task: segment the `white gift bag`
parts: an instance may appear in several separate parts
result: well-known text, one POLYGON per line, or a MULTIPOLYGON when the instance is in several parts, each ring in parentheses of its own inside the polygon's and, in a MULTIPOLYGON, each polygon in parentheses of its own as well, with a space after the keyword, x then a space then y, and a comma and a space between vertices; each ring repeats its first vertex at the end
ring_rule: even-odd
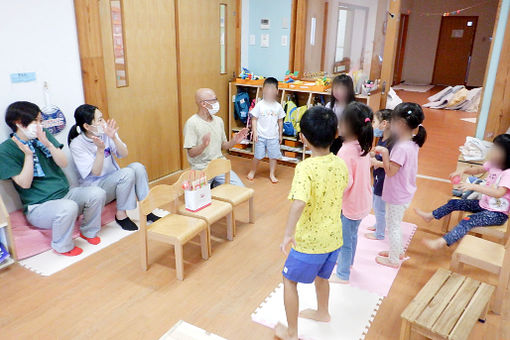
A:
POLYGON ((193 190, 184 190, 185 206, 186 210, 193 212, 196 212, 210 205, 212 201, 211 198, 211 191, 210 184, 207 184, 193 190))

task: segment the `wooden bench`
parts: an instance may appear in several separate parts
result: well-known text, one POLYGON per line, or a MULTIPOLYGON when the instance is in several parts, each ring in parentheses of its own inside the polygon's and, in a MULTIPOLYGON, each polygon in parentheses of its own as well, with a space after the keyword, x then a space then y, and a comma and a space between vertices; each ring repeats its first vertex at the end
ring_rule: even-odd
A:
POLYGON ((478 320, 485 321, 485 317, 488 310, 490 300, 494 290, 493 286, 450 271, 440 267, 401 314, 402 320, 400 340, 410 339, 412 333, 415 332, 432 339, 449 339, 456 340, 467 339, 472 329, 478 320))

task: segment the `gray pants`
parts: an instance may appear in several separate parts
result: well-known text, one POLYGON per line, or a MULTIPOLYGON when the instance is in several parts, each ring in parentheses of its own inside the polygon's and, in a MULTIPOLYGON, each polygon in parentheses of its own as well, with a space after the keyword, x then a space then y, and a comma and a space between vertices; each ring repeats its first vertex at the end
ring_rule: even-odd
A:
POLYGON ((47 201, 41 204, 29 206, 26 216, 28 221, 34 226, 43 229, 52 229, 52 240, 51 244, 52 248, 58 252, 63 253, 72 250, 74 247, 72 236, 77 217, 83 213, 83 219, 80 230, 83 235, 90 238, 95 237, 101 226, 101 212, 106 200, 106 194, 103 189, 96 187, 78 187, 70 190, 63 199, 47 201))
POLYGON ((130 164, 126 167, 118 170, 112 173, 99 181, 96 185, 106 191, 106 204, 116 199, 117 210, 132 210, 137 208, 137 200, 142 200, 147 197, 149 190, 147 173, 145 167, 140 163, 136 162, 130 164))
MULTIPOLYGON (((243 187, 245 186, 241 180, 238 176, 234 171, 230 171, 230 184, 237 186, 243 187)), ((211 183, 211 187, 213 188, 220 185, 225 184, 225 175, 223 174, 213 178, 210 182, 211 183)))

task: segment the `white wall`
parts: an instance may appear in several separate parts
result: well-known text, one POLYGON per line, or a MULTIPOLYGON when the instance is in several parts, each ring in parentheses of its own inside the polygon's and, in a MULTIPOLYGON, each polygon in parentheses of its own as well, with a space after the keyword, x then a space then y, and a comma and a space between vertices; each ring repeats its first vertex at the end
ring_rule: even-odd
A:
POLYGON ((467 84, 471 86, 482 86, 491 42, 490 38, 493 30, 499 0, 489 0, 485 2, 478 0, 429 0, 425 1, 419 0, 406 0, 402 6, 403 12, 410 10, 409 22, 404 61, 402 79, 411 83, 429 84, 432 80, 441 21, 441 15, 429 16, 420 14, 425 12, 439 13, 468 7, 474 5, 481 5, 460 13, 464 16, 478 16, 478 20, 473 49, 472 57, 467 84))
MULTIPOLYGON (((44 103, 42 88, 45 80, 49 85, 52 103, 60 107, 66 117, 67 123, 66 129, 56 136, 59 141, 65 143, 69 127, 73 124, 74 120, 73 116, 75 108, 84 102, 73 0, 18 0, 14 1, 0 0, 0 43, 1 49, 0 60, 0 142, 6 139, 11 131, 5 123, 5 109, 11 103, 18 100, 32 101, 42 107, 44 103), (11 84, 10 79, 10 73, 35 72, 38 79, 34 82, 11 84)), ((5 193, 5 182, 0 187, 0 194, 11 210, 15 201, 11 192, 5 193)))

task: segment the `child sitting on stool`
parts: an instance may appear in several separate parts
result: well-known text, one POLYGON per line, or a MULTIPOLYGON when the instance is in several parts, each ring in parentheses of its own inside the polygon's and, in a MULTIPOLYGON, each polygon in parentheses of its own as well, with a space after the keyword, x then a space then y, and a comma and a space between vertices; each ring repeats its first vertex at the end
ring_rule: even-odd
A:
POLYGON ((286 255, 288 246, 293 245, 283 268, 284 298, 288 327, 278 323, 275 329, 275 335, 281 339, 298 339, 298 310, 299 300, 296 283, 315 283, 317 298, 317 310, 308 309, 301 312, 301 317, 323 322, 329 322, 330 318, 328 305, 329 295, 329 278, 335 265, 342 242, 342 224, 340 216, 343 194, 348 182, 348 170, 344 161, 330 152, 329 149, 336 135, 337 129, 337 119, 332 110, 320 106, 316 106, 306 111, 300 122, 302 140, 312 152, 312 156, 297 164, 289 198, 292 202, 281 249, 286 255))

